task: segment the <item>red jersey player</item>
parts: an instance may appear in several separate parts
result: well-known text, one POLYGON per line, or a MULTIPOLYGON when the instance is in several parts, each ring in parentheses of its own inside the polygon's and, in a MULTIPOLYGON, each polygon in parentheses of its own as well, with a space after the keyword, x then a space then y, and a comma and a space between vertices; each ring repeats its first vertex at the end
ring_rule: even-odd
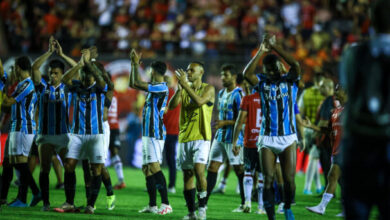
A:
MULTIPOLYGON (((337 186, 337 183, 341 175, 340 162, 341 164, 341 157, 339 153, 339 148, 342 132, 342 127, 340 119, 344 108, 344 105, 347 100, 347 96, 344 90, 336 87, 336 93, 335 91, 336 99, 341 103, 332 110, 332 114, 329 127, 331 128, 332 152, 332 164, 328 176, 328 184, 324 193, 321 201, 319 205, 312 207, 305 207, 310 211, 319 214, 324 215, 327 205, 334 196, 335 191, 337 186)), ((341 212, 338 216, 342 217, 343 215, 341 212)))
POLYGON ((245 200, 244 212, 251 212, 251 199, 253 184, 253 177, 255 176, 255 172, 259 172, 258 179, 258 209, 257 214, 265 214, 263 206, 262 192, 263 190, 263 176, 260 172, 260 164, 259 155, 257 149, 257 142, 259 134, 261 123, 262 114, 261 111, 260 96, 258 92, 254 92, 253 94, 243 97, 240 107, 239 115, 234 128, 233 139, 233 144, 236 145, 238 138, 240 132, 241 132, 243 124, 245 124, 244 143, 244 166, 245 170, 244 177, 244 188, 245 200))

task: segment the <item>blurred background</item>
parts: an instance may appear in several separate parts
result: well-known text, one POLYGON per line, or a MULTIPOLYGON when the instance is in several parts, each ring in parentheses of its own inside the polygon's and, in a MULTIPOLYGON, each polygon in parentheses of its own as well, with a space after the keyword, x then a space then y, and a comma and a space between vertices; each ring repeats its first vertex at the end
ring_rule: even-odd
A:
MULTIPOLYGON (((239 70, 243 69, 257 49, 265 32, 276 35, 277 39, 301 64, 305 86, 310 86, 313 74, 322 73, 333 76, 337 81, 338 62, 345 45, 367 38, 373 33, 367 11, 370 0, 247 0, 243 1, 233 0, 28 0, 0 0, 0 55, 6 67, 13 63, 13 58, 23 54, 30 56, 32 60, 48 50, 49 37, 53 35, 61 44, 64 52, 76 60, 80 58, 80 49, 96 45, 99 51, 99 59, 113 76, 118 97, 121 138, 122 143, 121 156, 125 164, 138 167, 141 161, 140 142, 136 140, 141 136, 141 113, 144 101, 144 94, 128 88, 128 77, 130 69, 128 54, 132 47, 141 53, 144 61, 142 72, 144 79, 148 80, 147 65, 154 59, 165 61, 169 66, 169 76, 177 68, 186 68, 189 62, 197 60, 205 63, 205 81, 214 85, 219 90, 222 86, 219 75, 219 68, 224 63, 236 64, 239 70)), ((7 132, 5 127, 2 132, 7 132)))

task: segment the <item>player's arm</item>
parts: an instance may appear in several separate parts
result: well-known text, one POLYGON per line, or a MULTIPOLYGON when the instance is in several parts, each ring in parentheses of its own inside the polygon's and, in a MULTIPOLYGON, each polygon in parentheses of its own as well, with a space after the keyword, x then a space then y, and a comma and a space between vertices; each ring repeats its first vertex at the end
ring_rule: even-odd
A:
POLYGON ((86 49, 82 51, 84 59, 85 66, 94 77, 96 81, 96 84, 101 88, 105 88, 107 84, 106 83, 102 76, 103 75, 102 71, 95 66, 91 61, 90 50, 88 49, 86 49))
POLYGON ((239 135, 242 129, 242 127, 246 122, 248 112, 244 110, 241 109, 239 112, 238 117, 234 125, 233 138, 233 146, 236 146, 237 141, 239 137, 239 135))
POLYGON ((181 86, 188 94, 193 102, 199 107, 205 104, 211 105, 214 103, 215 95, 215 89, 212 85, 208 85, 206 86, 202 95, 198 95, 191 87, 188 83, 187 80, 186 73, 183 69, 179 69, 175 71, 178 81, 181 86))
POLYGON ((272 49, 280 55, 287 63, 290 67, 290 69, 289 74, 291 78, 296 79, 301 75, 301 71, 299 62, 298 61, 294 59, 294 57, 285 51, 281 46, 276 44, 275 36, 272 37, 267 39, 270 47, 272 49))
POLYGON ((181 97, 182 89, 180 85, 181 84, 179 84, 177 89, 168 104, 168 107, 170 110, 176 108, 180 103, 181 105, 181 97))
POLYGON ((56 51, 59 56, 63 59, 72 67, 76 66, 77 64, 77 62, 65 54, 63 52, 62 48, 60 44, 56 39, 55 41, 56 51))
POLYGON ((6 95, 3 97, 3 101, 2 105, 7 106, 11 106, 16 103, 16 100, 12 97, 10 97, 6 95))
POLYGON ((139 67, 141 55, 138 55, 134 49, 132 49, 131 53, 130 51, 131 67, 131 75, 132 79, 130 81, 130 87, 141 90, 146 91, 148 91, 148 86, 149 84, 141 79, 139 75, 139 67))
POLYGON ((67 71, 66 72, 63 76, 61 81, 65 84, 69 86, 73 85, 72 84, 72 81, 77 75, 80 69, 83 68, 84 64, 84 54, 82 54, 82 56, 80 60, 76 66, 74 66, 67 71))
POLYGON ((255 55, 249 62, 244 69, 243 73, 245 78, 252 86, 256 85, 259 81, 255 73, 255 71, 257 67, 261 57, 267 52, 269 51, 268 46, 268 42, 263 40, 263 41, 260 45, 258 50, 255 55))
POLYGON ((39 57, 33 62, 32 67, 32 79, 34 83, 35 84, 39 84, 41 81, 41 75, 40 68, 45 61, 52 55, 55 50, 55 40, 53 36, 51 36, 49 40, 49 47, 48 51, 39 57))

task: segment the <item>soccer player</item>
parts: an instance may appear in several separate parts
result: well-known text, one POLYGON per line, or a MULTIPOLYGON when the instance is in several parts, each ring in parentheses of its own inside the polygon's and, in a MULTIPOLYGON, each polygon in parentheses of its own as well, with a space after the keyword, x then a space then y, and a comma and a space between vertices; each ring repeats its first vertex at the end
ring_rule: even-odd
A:
POLYGON ((390 159, 389 155, 390 149, 390 101, 389 96, 390 42, 390 1, 386 0, 371 1, 371 21, 377 35, 368 41, 352 46, 343 53, 340 68, 340 81, 349 97, 344 112, 344 137, 341 145, 342 151, 343 195, 346 220, 362 220, 368 219, 373 206, 377 206, 379 211, 379 219, 390 219, 390 166, 390 159))
POLYGON ((168 108, 173 109, 181 103, 179 134, 179 154, 177 160, 183 171, 184 179, 184 194, 189 214, 182 219, 206 219, 206 207, 207 183, 204 172, 208 159, 210 147, 211 133, 211 120, 215 96, 215 90, 213 86, 202 82, 202 77, 204 73, 204 67, 202 63, 198 62, 191 62, 188 66, 186 71, 180 69, 175 72, 179 83, 178 88, 171 100, 168 108), (194 175, 196 177, 199 205, 198 217, 195 212, 195 194, 194 175))
POLYGON ((265 214, 265 211, 263 207, 263 201, 262 197, 263 191, 263 176, 261 172, 259 155, 257 151, 257 142, 260 130, 261 122, 262 118, 260 97, 259 93, 255 91, 254 93, 243 97, 240 106, 240 110, 238 114, 238 118, 235 123, 233 135, 233 146, 236 146, 236 144, 242 129, 242 127, 245 123, 244 144, 244 164, 245 170, 243 182, 244 182, 245 206, 244 204, 243 212, 247 213, 251 213, 251 207, 252 189, 253 189, 255 173, 258 172, 258 182, 257 186, 258 198, 258 207, 257 214, 265 214))
MULTIPOLYGON (((314 134, 312 129, 304 129, 303 139, 304 137, 310 151, 309 156, 309 162, 305 178, 305 182, 303 194, 306 195, 311 195, 311 185, 314 177, 316 185, 316 192, 321 194, 322 188, 320 178, 319 169, 317 168, 319 157, 319 151, 316 146, 314 142, 314 134)), ((321 75, 317 74, 314 77, 314 85, 311 87, 304 90, 301 95, 299 101, 299 107, 303 118, 308 118, 313 125, 316 120, 316 115, 319 107, 321 103, 325 98, 321 93, 319 84, 323 78, 321 75)))
POLYGON ((140 79, 138 71, 140 60, 140 56, 133 49, 130 54, 131 62, 131 70, 129 87, 148 92, 147 94, 143 112, 143 127, 142 131, 143 155, 143 164, 142 169, 146 179, 146 184, 149 197, 149 203, 146 207, 139 211, 141 213, 154 213, 162 215, 172 213, 172 208, 169 203, 168 198, 166 182, 163 172, 161 171, 160 164, 162 161, 162 154, 165 136, 165 127, 163 123, 163 116, 167 102, 168 96, 168 88, 164 79, 164 75, 166 71, 166 64, 157 60, 151 64, 151 73, 152 75, 150 83, 145 82, 140 79), (157 208, 156 201, 156 188, 159 190, 161 198, 161 205, 159 209, 157 208))
MULTIPOLYGON (((323 215, 325 212, 327 204, 329 203, 334 196, 339 178, 341 177, 341 156, 339 152, 339 148, 342 132, 342 125, 340 120, 344 107, 345 102, 347 101, 347 97, 343 89, 338 86, 336 89, 335 95, 338 102, 336 106, 332 111, 331 121, 330 126, 331 130, 332 150, 333 157, 332 158, 332 163, 328 177, 328 183, 325 190, 325 193, 323 194, 321 202, 317 206, 311 207, 305 207, 310 211, 319 214, 323 215)), ((319 127, 313 126, 315 130, 319 131, 320 129, 319 127)))
MULTIPOLYGON (((207 190, 208 195, 206 202, 207 202, 216 183, 218 169, 227 158, 233 167, 239 182, 241 201, 240 206, 232 212, 242 212, 245 201, 245 198, 243 184, 244 173, 242 151, 240 147, 233 145, 233 131, 235 122, 238 117, 239 109, 243 93, 242 89, 237 86, 237 82, 239 74, 234 65, 226 64, 221 67, 221 78, 223 83, 224 89, 221 90, 218 95, 218 106, 219 116, 214 128, 217 130, 216 136, 210 151, 210 163, 208 168, 207 183, 208 183, 207 190)), ((240 145, 242 145, 243 140, 243 136, 241 132, 240 137, 240 145)))
POLYGON ((41 190, 43 202, 44 203, 42 211, 50 211, 49 192, 49 174, 52 161, 52 157, 57 152, 64 162, 64 160, 69 140, 68 97, 68 87, 61 82, 65 67, 64 64, 59 59, 50 60, 48 72, 49 80, 47 81, 41 76, 40 67, 56 50, 58 55, 65 58, 65 60, 72 60, 69 64, 74 65, 74 61, 62 53, 62 50, 58 42, 51 36, 49 43, 49 50, 35 60, 32 66, 33 78, 39 101, 39 115, 38 132, 36 140, 39 149, 40 167, 39 183, 41 190))
MULTIPOLYGON (((18 83, 11 97, 5 96, 4 98, 3 105, 12 106, 11 125, 5 157, 12 166, 19 171, 21 175, 18 195, 16 200, 12 202, 9 206, 14 207, 27 207, 26 203, 28 186, 32 189, 33 197, 29 205, 34 206, 42 199, 41 194, 37 186, 27 165, 28 157, 34 138, 36 125, 34 118, 37 99, 33 81, 31 79, 31 63, 28 57, 24 56, 15 59, 15 76, 18 83)), ((3 174, 3 182, 1 199, 4 201, 8 193, 10 180, 9 178, 9 173, 5 175, 3 174)), ((5 75, 1 66, 0 73, 0 77, 4 82, 5 75)))
POLYGON ((59 208, 54 211, 63 212, 71 212, 75 210, 74 202, 76 182, 75 168, 79 159, 82 159, 82 153, 85 153, 91 163, 93 176, 91 182, 91 193, 88 199, 85 213, 94 214, 94 207, 100 188, 102 180, 101 172, 104 165, 105 152, 104 147, 103 124, 103 112, 105 96, 107 89, 107 85, 96 66, 92 65, 90 51, 87 49, 82 51, 82 57, 78 64, 66 72, 62 78, 62 82, 69 87, 70 92, 72 92, 74 111, 71 140, 68 149, 67 159, 65 163, 65 188, 66 202, 59 208), (78 73, 80 69, 80 80, 73 80, 78 73))
POLYGON ((267 35, 265 35, 258 51, 245 68, 244 73, 245 78, 253 85, 257 85, 261 99, 261 108, 264 116, 262 122, 258 144, 259 144, 262 169, 265 181, 263 195, 264 207, 267 213, 268 219, 275 219, 274 198, 274 193, 272 189, 273 177, 275 173, 275 164, 277 155, 280 160, 284 182, 284 195, 285 199, 284 212, 286 219, 295 219, 291 209, 291 204, 295 191, 295 169, 296 159, 295 155, 297 138, 294 108, 296 101, 298 89, 298 83, 300 75, 300 65, 296 60, 276 44, 274 36, 271 38, 267 35), (263 74, 256 75, 255 70, 259 61, 263 54, 273 50, 278 54, 290 65, 290 69, 288 73, 282 75, 283 65, 279 57, 274 54, 269 54, 264 57, 263 62, 263 74))

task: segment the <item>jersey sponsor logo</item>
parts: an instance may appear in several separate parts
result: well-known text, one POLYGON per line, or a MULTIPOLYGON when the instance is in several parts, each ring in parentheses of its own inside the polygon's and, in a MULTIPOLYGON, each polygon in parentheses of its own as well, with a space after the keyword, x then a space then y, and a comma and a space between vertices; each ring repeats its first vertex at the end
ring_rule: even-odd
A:
POLYGON ((254 128, 255 129, 251 129, 251 133, 253 134, 257 134, 256 133, 258 134, 260 131, 260 129, 254 128))

